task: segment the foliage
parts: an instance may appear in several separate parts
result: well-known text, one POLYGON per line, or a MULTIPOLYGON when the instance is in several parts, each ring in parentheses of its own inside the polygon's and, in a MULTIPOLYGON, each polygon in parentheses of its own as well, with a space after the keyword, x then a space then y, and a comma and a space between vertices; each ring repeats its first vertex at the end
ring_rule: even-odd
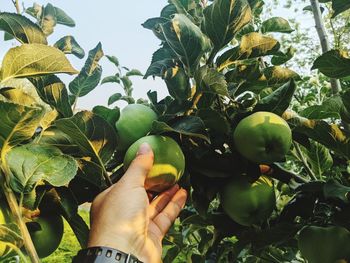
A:
MULTIPOLYGON (((125 152, 118 150, 115 122, 119 119, 119 108, 110 106, 121 100, 148 105, 158 114, 158 120, 153 122, 151 134, 165 134, 179 142, 186 159, 186 171, 180 182, 191 194, 186 207, 164 240, 164 262, 304 262, 298 247, 298 233, 305 226, 338 226, 350 229, 349 211, 350 106, 349 102, 350 78, 347 40, 349 31, 348 16, 350 6, 343 1, 322 1, 321 6, 325 13, 323 22, 332 34, 332 49, 321 54, 316 44, 311 51, 305 48, 308 35, 302 33, 297 21, 289 21, 282 17, 268 16, 272 2, 265 6, 262 0, 218 0, 210 1, 188 0, 170 0, 157 17, 148 19, 142 26, 153 32, 160 42, 160 48, 154 52, 149 68, 144 75, 139 70, 122 67, 115 56, 105 56, 116 66, 116 74, 102 78, 103 73, 99 61, 104 55, 101 42, 88 52, 85 64, 80 71, 75 70, 66 55, 72 55, 82 59, 86 54, 72 35, 63 36, 55 43, 48 44, 47 37, 53 33, 57 24, 73 27, 76 23, 63 10, 51 4, 28 7, 23 14, 0 12, 0 30, 5 31, 5 40, 13 39, 18 45, 10 49, 2 59, 0 74, 0 145, 2 188, 19 229, 3 225, 1 240, 17 247, 32 242, 23 235, 24 221, 40 213, 58 213, 66 219, 82 248, 87 244, 88 226, 78 212, 78 206, 86 202, 91 202, 96 195, 118 180, 123 172, 122 162, 125 152), (259 111, 270 111, 283 117, 292 129, 293 139, 292 147, 283 160, 268 165, 250 162, 240 154, 233 140, 233 133, 241 119, 259 111), (259 225, 245 226, 233 221, 223 210, 220 203, 221 189, 234 177, 245 176, 253 185, 262 173, 273 180, 276 198, 276 206, 271 216, 259 225), (108 108, 97 104, 92 111, 76 111, 77 101, 100 85, 111 82, 117 84, 123 89, 108 98, 108 108), (134 100, 131 76, 155 77, 163 78, 170 95, 160 99, 155 91, 148 91, 148 100, 134 100), (56 74, 77 75, 67 86, 56 74), (340 79, 341 92, 330 88, 330 78, 340 79), (18 206, 22 206, 23 216, 16 213, 18 206)), ((306 6, 305 13, 314 9, 306 6)), ((28 248, 29 257, 35 257, 28 248)), ((286 5, 292 6, 293 2, 287 1, 286 5)))

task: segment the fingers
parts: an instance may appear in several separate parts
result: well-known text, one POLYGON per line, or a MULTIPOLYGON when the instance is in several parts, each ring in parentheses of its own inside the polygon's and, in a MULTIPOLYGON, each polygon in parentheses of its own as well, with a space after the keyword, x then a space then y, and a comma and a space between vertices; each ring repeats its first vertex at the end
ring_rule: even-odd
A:
POLYGON ((167 205, 171 200, 174 195, 176 194, 179 189, 179 187, 177 184, 175 185, 166 191, 162 193, 157 197, 153 200, 149 206, 149 215, 150 219, 151 219, 155 218, 158 214, 162 212, 162 211, 167 205))
POLYGON ((137 153, 136 157, 132 162, 122 179, 125 183, 126 181, 130 187, 144 187, 144 183, 147 175, 151 169, 153 165, 154 157, 153 152, 151 148, 147 143, 143 143, 140 147, 137 153))
POLYGON ((157 215, 153 220, 154 222, 158 227, 161 233, 161 238, 163 238, 181 211, 184 206, 186 202, 187 197, 187 193, 185 189, 181 189, 176 192, 176 193, 171 199, 170 201, 162 211, 162 212, 157 215))

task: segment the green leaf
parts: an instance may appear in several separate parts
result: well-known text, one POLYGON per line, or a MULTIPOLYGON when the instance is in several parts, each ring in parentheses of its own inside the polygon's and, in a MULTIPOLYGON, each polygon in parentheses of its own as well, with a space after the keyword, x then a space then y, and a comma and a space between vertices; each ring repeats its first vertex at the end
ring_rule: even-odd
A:
POLYGON ((30 193, 40 180, 44 180, 55 186, 62 186, 68 183, 76 174, 78 167, 76 161, 72 157, 65 155, 57 148, 50 146, 34 145, 25 145, 14 148, 6 154, 6 160, 11 173, 11 178, 10 182, 12 189, 18 193, 30 193))
POLYGON ((108 100, 108 106, 114 103, 115 102, 119 101, 123 96, 121 93, 116 93, 112 95, 111 95, 108 100))
POLYGON ((82 157, 82 156, 78 147, 72 140, 69 136, 57 128, 57 127, 52 126, 47 129, 43 131, 39 139, 38 144, 46 146, 53 146, 59 148, 63 153, 68 154, 72 156, 77 156, 82 157))
POLYGON ((59 73, 76 74, 77 72, 71 65, 65 56, 63 52, 53 47, 39 44, 24 44, 20 46, 10 49, 3 58, 0 77, 1 81, 4 82, 12 78, 31 77, 59 73))
POLYGON ((89 228, 85 222, 78 213, 78 203, 75 197, 72 192, 68 188, 64 187, 60 187, 58 188, 54 188, 46 192, 46 193, 41 203, 41 208, 49 208, 56 212, 60 214, 64 217, 71 227, 73 231, 81 246, 82 247, 86 247, 88 242, 89 228))
POLYGON ((77 42, 73 36, 65 36, 58 40, 54 45, 54 46, 62 51, 66 54, 72 54, 81 59, 82 58, 85 56, 85 52, 77 42))
POLYGON ((213 43, 216 51, 218 51, 231 41, 236 33, 240 30, 247 24, 251 21, 252 17, 251 9, 248 2, 245 0, 215 0, 213 3, 204 9, 204 16, 203 27, 205 32, 213 43))
POLYGON ((106 55, 106 58, 111 62, 117 67, 119 67, 119 62, 117 58, 118 57, 106 55))
POLYGON ((156 18, 151 18, 145 21, 142 25, 143 27, 152 31, 156 37, 162 41, 166 41, 165 40, 162 30, 161 25, 168 22, 170 20, 163 17, 154 17, 156 18))
POLYGON ((320 120, 330 118, 335 118, 340 119, 340 113, 342 105, 342 102, 340 97, 334 96, 336 97, 329 98, 325 100, 322 104, 323 105, 313 105, 301 111, 299 114, 303 117, 310 119, 316 120, 320 120))
POLYGON ((120 111, 119 108, 115 108, 111 109, 103 106, 95 106, 92 111, 93 111, 93 113, 101 117, 105 120, 113 127, 115 127, 115 125, 118 120, 120 115, 120 111))
POLYGON ((233 64, 237 61, 260 57, 262 56, 273 55, 279 50, 280 46, 279 42, 272 37, 266 36, 256 32, 252 32, 242 37, 240 45, 229 50, 225 52, 218 58, 216 63, 218 64, 220 70, 233 64))
POLYGON ((290 33, 294 31, 291 27, 288 21, 283 18, 279 17, 273 17, 263 22, 261 26, 261 31, 262 33, 273 32, 286 33, 290 33))
POLYGON ((41 16, 40 21, 40 25, 45 35, 48 36, 52 34, 57 23, 56 12, 55 7, 51 4, 50 3, 43 7, 41 16))
POLYGON ((68 92, 66 88, 64 83, 57 77, 54 75, 50 75, 52 76, 47 76, 31 78, 29 79, 35 87, 41 99, 45 102, 53 107, 64 117, 71 117, 73 114, 71 106, 69 102, 68 92))
POLYGON ((311 168, 314 173, 318 178, 322 178, 323 177, 325 172, 329 170, 333 165, 333 160, 329 150, 326 147, 319 143, 312 141, 309 148, 303 148, 306 155, 307 162, 310 164, 311 168))
POLYGON ((279 51, 271 58, 271 63, 276 66, 277 65, 281 65, 287 62, 291 59, 292 59, 294 55, 296 50, 292 47, 289 47, 286 52, 286 53, 279 51))
POLYGON ((206 109, 202 109, 198 110, 197 115, 199 117, 202 119, 206 127, 207 128, 211 130, 219 133, 228 134, 230 130, 230 126, 227 120, 218 112, 212 109, 208 108, 206 109))
POLYGON ((350 59, 345 53, 338 50, 332 50, 323 54, 315 60, 311 70, 316 69, 317 69, 321 72, 328 77, 337 79, 346 77, 350 76, 350 59))
POLYGON ((4 31, 8 34, 14 37, 19 41, 24 44, 25 43, 30 44, 34 43, 47 45, 47 40, 45 35, 40 27, 27 18, 21 15, 11 13, 7 13, 3 12, 5 13, 0 13, 0 30, 4 31))
POLYGON ((208 46, 207 40, 205 36, 201 31, 199 27, 194 24, 191 20, 184 15, 180 14, 176 14, 172 20, 162 25, 161 26, 163 33, 167 43, 176 54, 183 64, 187 69, 191 73, 193 73, 197 66, 201 58, 206 50, 208 46))
POLYGON ((152 58, 151 64, 147 70, 145 76, 144 74, 144 79, 145 79, 150 76, 157 76, 162 77, 164 73, 166 70, 175 66, 175 60, 177 60, 177 57, 173 50, 167 45, 163 45, 163 47, 162 47, 155 52, 153 53, 152 58))
POLYGON ((75 178, 70 182, 69 187, 70 191, 72 191, 79 204, 82 204, 86 202, 92 202, 97 195, 105 189, 107 188, 104 179, 104 169, 99 165, 93 162, 81 159, 79 161, 79 169, 77 174, 75 178))
POLYGON ((86 95, 91 92, 95 88, 96 88, 100 81, 102 73, 102 67, 98 63, 100 59, 104 56, 102 49, 101 43, 100 43, 92 50, 91 50, 83 68, 79 74, 69 85, 69 91, 77 97, 82 97, 86 95))
POLYGON ((167 86, 168 91, 171 96, 176 99, 180 101, 186 100, 190 97, 191 93, 191 87, 189 78, 183 68, 179 67, 175 67, 167 70, 164 75, 163 78, 167 86))
POLYGON ((295 126, 294 131, 303 134, 316 141, 320 143, 329 149, 346 158, 350 158, 350 143, 347 137, 344 133, 339 127, 338 125, 334 124, 329 124, 324 121, 317 121, 309 120, 305 118, 297 117, 293 117, 289 122, 295 126))
POLYGON ((120 77, 115 75, 113 76, 108 76, 102 79, 101 84, 110 83, 120 83, 120 77))
POLYGON ((70 118, 62 119, 56 121, 57 128, 67 134, 71 139, 80 149, 86 156, 91 157, 94 162, 101 165, 107 163, 112 156, 116 148, 116 134, 113 128, 102 118, 88 111, 82 111, 70 118))
POLYGON ((334 11, 334 15, 333 13, 332 18, 334 18, 341 13, 349 9, 350 9, 350 2, 342 0, 332 0, 332 8, 334 11))
POLYGON ((323 188, 323 193, 325 198, 328 199, 337 199, 342 201, 345 203, 349 203, 349 197, 350 187, 342 185, 342 184, 337 181, 333 180, 329 180, 331 181, 326 182, 323 188))
POLYGON ((42 118, 44 113, 42 108, 31 107, 10 103, 0 101, 0 115, 3 116, 2 120, 0 123, 0 148, 3 153, 9 151, 11 148, 16 146, 27 140, 31 139, 40 124, 42 118))
POLYGON ((126 73, 126 76, 129 76, 127 77, 132 76, 143 76, 143 75, 140 71, 136 69, 133 69, 129 71, 126 73))
POLYGON ((170 123, 166 124, 168 123, 158 121, 154 121, 152 127, 151 133, 156 134, 160 134, 168 132, 173 132, 185 135, 192 137, 195 137, 203 139, 207 141, 209 141, 209 139, 205 130, 205 125, 203 121, 198 117, 194 116, 184 116, 186 117, 181 117, 177 118, 170 123))
POLYGON ((296 86, 295 82, 292 80, 287 83, 274 91, 274 92, 260 100, 259 102, 254 109, 254 111, 269 111, 277 114, 278 115, 282 115, 289 106, 290 103, 296 90, 296 86))
POLYGON ((57 7, 54 7, 55 11, 55 16, 58 24, 59 24, 71 27, 75 27, 75 23, 73 19, 69 16, 61 9, 57 7))
POLYGON ((203 66, 198 70, 197 71, 195 75, 195 79, 197 84, 197 92, 202 92, 218 94, 223 95, 227 95, 228 93, 226 80, 224 75, 216 70, 207 66, 203 66))

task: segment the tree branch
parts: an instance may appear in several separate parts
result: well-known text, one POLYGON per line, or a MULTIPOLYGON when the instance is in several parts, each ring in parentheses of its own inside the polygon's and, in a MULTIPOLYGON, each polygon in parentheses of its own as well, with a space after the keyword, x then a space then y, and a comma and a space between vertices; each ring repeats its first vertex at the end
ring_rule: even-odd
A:
MULTIPOLYGON (((324 53, 330 50, 331 48, 328 39, 325 27, 322 18, 322 16, 319 1, 317 0, 310 0, 311 4, 317 31, 320 41, 322 49, 322 53, 324 53)), ((332 88, 333 94, 338 94, 341 90, 341 88, 340 81, 336 79, 330 79, 331 86, 332 88)))

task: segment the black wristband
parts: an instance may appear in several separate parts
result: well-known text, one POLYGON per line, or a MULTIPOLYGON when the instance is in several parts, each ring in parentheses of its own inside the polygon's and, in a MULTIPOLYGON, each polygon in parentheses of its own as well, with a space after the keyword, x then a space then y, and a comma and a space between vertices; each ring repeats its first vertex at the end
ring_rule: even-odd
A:
POLYGON ((128 254, 113 248, 105 247, 91 247, 79 251, 78 253, 73 259, 72 263, 143 263, 136 258, 136 257, 131 254, 128 254))

